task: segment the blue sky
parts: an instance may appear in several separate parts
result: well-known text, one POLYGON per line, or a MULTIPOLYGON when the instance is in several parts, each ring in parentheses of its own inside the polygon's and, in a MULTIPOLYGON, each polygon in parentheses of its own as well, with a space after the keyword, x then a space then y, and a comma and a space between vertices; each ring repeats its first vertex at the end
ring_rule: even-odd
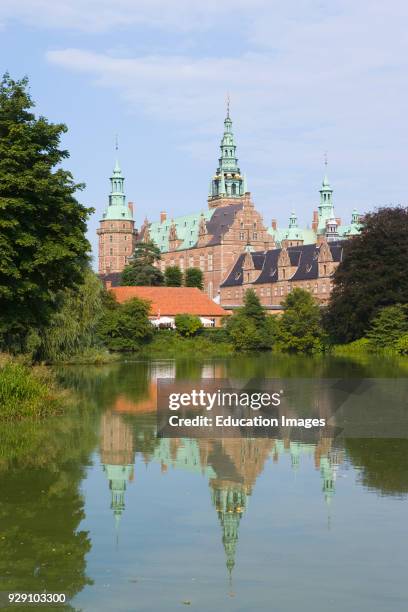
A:
POLYGON ((255 202, 268 224, 273 217, 285 225, 292 209, 296 211, 302 224, 310 223, 323 172, 323 156, 327 150, 337 214, 348 220, 354 207, 363 212, 380 205, 407 204, 408 180, 407 164, 408 52, 408 5, 405 1, 295 0, 206 0, 202 3, 187 0, 0 0, 0 71, 9 70, 16 79, 28 73, 38 112, 70 127, 63 143, 72 153, 68 165, 77 179, 88 185, 79 198, 97 211, 89 225, 89 238, 95 247, 95 231, 109 192, 108 178, 113 167, 115 133, 119 134, 121 164, 125 173, 127 198, 135 203, 137 227, 147 214, 149 220, 157 219, 161 209, 175 216, 205 207, 209 180, 216 167, 225 111, 225 98, 229 91, 239 160, 255 202))

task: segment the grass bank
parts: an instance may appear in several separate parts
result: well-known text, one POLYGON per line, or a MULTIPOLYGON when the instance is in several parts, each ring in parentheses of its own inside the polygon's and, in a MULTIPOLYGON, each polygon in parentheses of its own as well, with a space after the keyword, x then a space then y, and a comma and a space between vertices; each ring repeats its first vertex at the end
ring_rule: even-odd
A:
POLYGON ((0 355, 0 421, 14 421, 28 418, 39 419, 61 413, 70 400, 67 393, 59 388, 52 372, 44 366, 29 366, 22 361, 5 355, 0 355))

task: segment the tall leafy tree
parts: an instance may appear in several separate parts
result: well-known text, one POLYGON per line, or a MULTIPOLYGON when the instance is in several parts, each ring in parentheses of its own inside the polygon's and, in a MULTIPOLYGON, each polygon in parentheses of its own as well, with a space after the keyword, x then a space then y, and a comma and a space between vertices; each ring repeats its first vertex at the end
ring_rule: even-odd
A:
POLYGON ((202 290, 204 285, 203 278, 203 273, 200 268, 192 267, 186 269, 184 277, 184 283, 186 287, 196 287, 202 290))
POLYGON ((155 265, 161 258, 160 250, 153 241, 146 242, 137 242, 132 259, 124 269, 121 276, 121 284, 127 286, 160 286, 164 284, 164 277, 161 271, 155 265))
POLYGON ((334 275, 334 286, 325 320, 325 324, 334 341, 348 342, 364 336, 377 312, 384 307, 399 303, 404 304, 408 302, 408 208, 398 207, 387 207, 366 215, 363 229, 360 235, 344 243, 344 256, 334 275))
POLYGON ((6 349, 23 348, 29 329, 44 327, 57 307, 56 296, 60 290, 72 287, 81 282, 90 247, 85 235, 87 220, 92 210, 81 205, 75 198, 75 193, 84 186, 76 183, 71 174, 59 166, 70 154, 60 147, 61 136, 68 130, 64 124, 52 124, 43 116, 36 117, 32 111, 34 104, 29 93, 27 78, 15 82, 6 72, 0 83, 0 342, 6 349))
POLYGON ((183 276, 180 267, 175 265, 176 266, 170 266, 166 268, 164 275, 165 281, 165 285, 171 287, 180 287, 182 284, 183 276))
POLYGON ((308 353, 317 352, 323 349, 324 333, 321 324, 321 314, 319 306, 313 297, 309 292, 299 288, 295 288, 288 295, 282 303, 284 313, 279 321, 278 340, 278 345, 281 350, 292 352, 303 352, 308 353))

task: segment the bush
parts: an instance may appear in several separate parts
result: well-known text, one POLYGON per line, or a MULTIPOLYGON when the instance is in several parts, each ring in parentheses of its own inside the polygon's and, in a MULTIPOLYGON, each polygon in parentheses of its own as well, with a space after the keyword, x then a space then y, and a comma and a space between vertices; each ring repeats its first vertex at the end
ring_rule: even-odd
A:
POLYGON ((203 328, 200 332, 200 338, 204 338, 209 341, 215 343, 226 343, 230 342, 230 337, 226 328, 224 327, 213 327, 209 328, 203 328))
POLYGON ((406 305, 397 304, 383 308, 379 311, 372 321, 367 337, 375 349, 393 348, 402 335, 408 333, 408 309, 406 305))
POLYGON ((180 314, 175 316, 175 322, 176 328, 179 334, 185 337, 194 336, 203 326, 199 317, 194 315, 186 314, 180 314))
POLYGON ((364 353, 366 354, 372 350, 372 346, 370 342, 367 338, 361 338, 350 343, 342 345, 334 345, 333 352, 337 355, 345 355, 358 353, 359 354, 364 353))
POLYGON ((396 342, 395 345, 395 349, 398 354, 403 355, 408 355, 408 333, 406 333, 400 337, 396 342))
POLYGON ((154 330, 148 318, 150 307, 150 303, 144 300, 133 298, 105 313, 99 326, 99 335, 105 346, 112 351, 136 351, 140 349, 141 345, 147 342, 152 338, 154 330))
POLYGON ((0 364, 0 420, 17 420, 25 418, 41 418, 60 413, 67 399, 66 395, 57 388, 53 375, 47 368, 38 366, 34 368, 29 367, 21 361, 14 360, 6 356, 2 356, 0 364))

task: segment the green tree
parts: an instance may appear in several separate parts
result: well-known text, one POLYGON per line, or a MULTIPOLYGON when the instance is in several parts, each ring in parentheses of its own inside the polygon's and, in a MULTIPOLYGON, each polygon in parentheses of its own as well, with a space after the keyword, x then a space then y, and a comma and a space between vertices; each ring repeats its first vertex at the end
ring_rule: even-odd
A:
POLYGON ((147 242, 137 242, 135 248, 131 261, 124 269, 121 276, 121 284, 127 286, 160 286, 164 284, 164 278, 162 272, 155 265, 161 258, 160 250, 152 240, 147 242))
POLYGON ((396 304, 398 305, 389 306, 381 309, 372 321, 367 337, 373 347, 382 349, 394 347, 397 342, 404 334, 408 332, 408 305, 396 304))
POLYGON ((203 326, 199 317, 194 315, 188 314, 180 314, 175 316, 175 321, 176 329, 180 335, 187 337, 195 335, 203 326))
POLYGON ((94 272, 88 268, 85 274, 83 283, 75 289, 67 289, 61 292, 58 297, 59 303, 58 311, 52 315, 49 325, 39 334, 35 357, 38 359, 53 362, 69 358, 87 349, 100 345, 97 333, 98 325, 105 311, 109 306, 110 299, 102 284, 94 272))
POLYGON ((102 318, 98 329, 99 335, 105 346, 112 351, 135 351, 139 349, 142 344, 147 342, 152 338, 153 332, 153 328, 148 318, 150 307, 150 302, 143 300, 134 298, 106 312, 102 318))
POLYGON ((366 215, 361 235, 345 242, 343 260, 338 267, 334 276, 334 285, 329 305, 325 317, 325 325, 333 340, 337 342, 349 342, 364 336, 368 330, 371 321, 380 308, 399 303, 404 304, 408 302, 408 276, 406 272, 408 264, 408 208, 398 207, 388 207, 366 215))
POLYGON ((75 198, 75 193, 84 186, 74 182, 72 174, 59 166, 69 156, 68 152, 60 147, 61 136, 68 130, 64 124, 51 124, 42 116, 37 118, 31 110, 35 106, 29 94, 27 77, 16 82, 6 73, 0 83, 0 337, 0 345, 7 350, 24 350, 27 336, 31 328, 43 328, 59 305, 56 296, 61 289, 73 287, 82 281, 83 273, 88 257, 90 246, 85 236, 87 220, 92 210, 81 205, 75 198))
POLYGON ((243 306, 239 309, 230 317, 225 322, 226 328, 234 346, 237 351, 249 351, 261 349, 270 349, 274 340, 275 324, 274 317, 268 317, 264 309, 261 304, 257 295, 253 289, 248 289, 245 293, 243 306))
POLYGON ((242 309, 240 310, 241 314, 247 317, 252 320, 255 324, 259 326, 264 324, 267 316, 265 310, 261 304, 259 299, 256 293, 253 289, 248 289, 245 293, 244 297, 244 301, 242 309))
POLYGON ((186 287, 196 287, 202 290, 204 286, 203 281, 203 273, 200 268, 193 267, 189 267, 185 272, 184 279, 184 283, 186 287))
POLYGON ((173 265, 175 266, 170 266, 165 269, 164 277, 165 279, 165 285, 171 287, 178 287, 182 286, 183 275, 179 266, 173 265))
POLYGON ((288 295, 282 304, 284 312, 279 321, 278 338, 278 345, 281 350, 292 352, 303 352, 308 353, 321 351, 324 346, 324 332, 321 323, 321 314, 319 306, 313 297, 309 292, 299 288, 295 288, 288 295))

